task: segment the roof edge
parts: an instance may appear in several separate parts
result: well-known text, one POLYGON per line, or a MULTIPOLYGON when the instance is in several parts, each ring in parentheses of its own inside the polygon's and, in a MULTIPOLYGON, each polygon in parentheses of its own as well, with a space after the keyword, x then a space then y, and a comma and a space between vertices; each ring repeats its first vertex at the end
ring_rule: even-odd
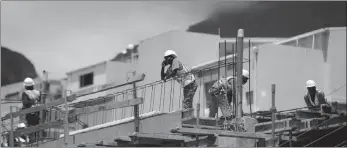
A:
POLYGON ((84 70, 89 68, 97 66, 106 64, 107 62, 108 61, 104 61, 102 62, 101 62, 91 65, 84 67, 74 70, 67 72, 66 75, 69 75, 78 71, 84 70))

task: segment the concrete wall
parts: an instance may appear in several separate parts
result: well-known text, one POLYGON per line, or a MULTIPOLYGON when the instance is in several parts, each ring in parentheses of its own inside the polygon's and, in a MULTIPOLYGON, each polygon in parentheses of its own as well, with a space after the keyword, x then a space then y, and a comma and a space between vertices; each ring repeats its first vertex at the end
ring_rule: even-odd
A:
POLYGON ((255 73, 256 77, 256 101, 257 107, 261 110, 268 110, 271 106, 271 84, 276 84, 276 106, 278 110, 283 110, 306 106, 303 97, 306 91, 305 84, 307 80, 312 79, 316 81, 319 90, 324 86, 324 80, 323 65, 324 61, 322 55, 322 51, 289 46, 268 44, 259 47, 260 49, 257 56, 255 73))
POLYGON ((325 83, 326 83, 325 87, 326 87, 325 91, 326 95, 338 88, 340 89, 333 93, 329 96, 328 97, 329 100, 336 101, 346 102, 346 87, 340 88, 343 87, 341 86, 346 86, 346 28, 343 29, 331 30, 329 34, 328 48, 327 55, 327 61, 325 64, 326 70, 325 68, 326 72, 325 74, 327 79, 326 79, 325 83))
MULTIPOLYGON (((110 126, 100 129, 77 134, 72 136, 68 137, 69 145, 77 145, 83 142, 91 143, 95 143, 100 140, 104 140, 108 142, 112 142, 116 137, 121 136, 128 136, 134 132, 134 123, 133 121, 127 122, 119 124, 112 126, 110 126)), ((170 133, 170 130, 177 127, 180 127, 181 123, 179 122, 181 117, 181 112, 177 112, 170 114, 166 114, 156 115, 152 117, 141 119, 140 124, 140 132, 147 133, 170 133)), ((45 143, 39 147, 59 147, 63 146, 64 142, 64 138, 60 138, 59 140, 51 142, 45 143)))
POLYGON ((105 64, 98 64, 92 67, 79 70, 68 75, 68 82, 67 89, 69 90, 76 91, 82 89, 99 85, 107 83, 106 82, 106 77, 105 73, 106 69, 106 61, 105 64), (89 73, 92 72, 94 73, 94 83, 93 85, 82 88, 80 88, 80 84, 79 79, 81 75, 89 73))

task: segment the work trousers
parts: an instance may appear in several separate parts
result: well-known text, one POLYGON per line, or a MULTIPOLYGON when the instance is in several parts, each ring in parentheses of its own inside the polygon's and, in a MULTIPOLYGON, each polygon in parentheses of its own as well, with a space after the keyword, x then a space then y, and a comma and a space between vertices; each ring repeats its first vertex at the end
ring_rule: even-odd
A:
POLYGON ((195 80, 183 88, 183 93, 184 97, 183 102, 183 109, 188 109, 193 108, 193 99, 198 86, 197 85, 195 80))

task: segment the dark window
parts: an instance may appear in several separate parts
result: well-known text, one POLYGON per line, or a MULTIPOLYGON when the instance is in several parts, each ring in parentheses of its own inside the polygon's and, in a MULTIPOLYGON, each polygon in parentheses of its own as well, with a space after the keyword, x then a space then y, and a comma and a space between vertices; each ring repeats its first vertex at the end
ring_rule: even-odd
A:
POLYGON ((8 94, 5 96, 5 100, 8 101, 21 101, 21 99, 19 95, 19 92, 15 92, 15 93, 8 94))
POLYGON ((85 87, 91 85, 93 85, 93 82, 94 78, 93 80, 94 74, 92 73, 87 73, 89 74, 81 75, 80 78, 80 87, 85 87))
POLYGON ((253 91, 249 91, 251 92, 246 92, 247 104, 248 105, 252 105, 254 103, 253 98, 253 91))

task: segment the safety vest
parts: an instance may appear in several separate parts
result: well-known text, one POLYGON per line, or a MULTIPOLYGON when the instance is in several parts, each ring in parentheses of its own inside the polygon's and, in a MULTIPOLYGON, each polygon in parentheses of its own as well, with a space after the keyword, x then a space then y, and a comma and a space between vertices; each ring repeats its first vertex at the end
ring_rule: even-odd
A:
POLYGON ((24 93, 28 95, 29 98, 35 100, 39 98, 40 94, 40 92, 36 90, 25 90, 24 93))

